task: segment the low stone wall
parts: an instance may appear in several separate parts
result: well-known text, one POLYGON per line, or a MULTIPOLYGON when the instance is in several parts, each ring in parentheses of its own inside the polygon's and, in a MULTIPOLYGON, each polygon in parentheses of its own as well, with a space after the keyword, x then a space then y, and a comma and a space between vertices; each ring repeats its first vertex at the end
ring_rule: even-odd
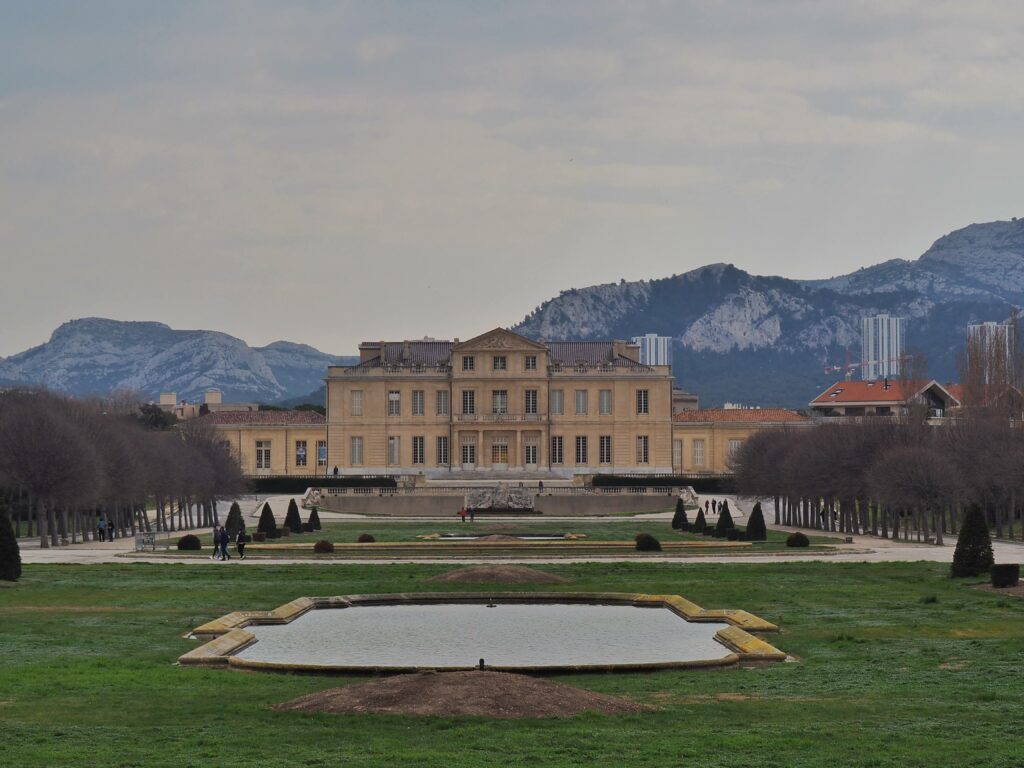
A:
MULTIPOLYGON (((521 510, 479 510, 478 516, 492 515, 539 514, 550 516, 604 516, 669 511, 674 509, 676 496, 615 494, 617 495, 538 495, 535 500, 536 509, 532 512, 521 510)), ((327 496, 321 500, 320 507, 326 511, 373 516, 422 517, 454 517, 464 504, 464 496, 413 496, 391 495, 385 496, 353 495, 349 496, 327 496)))

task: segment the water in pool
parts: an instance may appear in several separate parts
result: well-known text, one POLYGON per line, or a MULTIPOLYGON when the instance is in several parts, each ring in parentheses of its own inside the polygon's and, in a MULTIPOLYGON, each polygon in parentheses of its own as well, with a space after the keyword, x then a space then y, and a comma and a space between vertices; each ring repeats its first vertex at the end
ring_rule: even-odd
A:
POLYGON ((731 652, 713 637, 726 623, 690 623, 665 608, 584 604, 498 604, 494 608, 481 604, 408 604, 312 610, 287 625, 247 627, 258 641, 236 655, 242 658, 267 662, 343 666, 415 667, 440 668, 474 666, 483 657, 489 666, 540 666, 634 664, 719 659, 731 652))

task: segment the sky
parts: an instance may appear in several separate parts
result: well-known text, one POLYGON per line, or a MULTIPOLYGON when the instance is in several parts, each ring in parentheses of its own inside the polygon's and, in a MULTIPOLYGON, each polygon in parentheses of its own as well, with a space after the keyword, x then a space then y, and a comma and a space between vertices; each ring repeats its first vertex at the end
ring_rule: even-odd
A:
POLYGON ((0 2, 0 357, 40 344, 64 320, 96 316, 225 331, 256 345, 287 338, 338 354, 353 354, 362 339, 472 336, 495 326, 509 326, 562 290, 602 283, 663 277, 723 261, 755 273, 824 278, 892 258, 917 258, 937 237, 968 224, 1024 215, 1024 6, 1017 0, 844 0, 408 2, 0 2))

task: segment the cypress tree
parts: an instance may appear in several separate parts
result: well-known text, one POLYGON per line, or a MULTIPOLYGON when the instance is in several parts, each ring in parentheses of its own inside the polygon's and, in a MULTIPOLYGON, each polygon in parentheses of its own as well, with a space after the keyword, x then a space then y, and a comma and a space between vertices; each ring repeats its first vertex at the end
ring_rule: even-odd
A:
POLYGON ((20 578, 22 571, 19 546, 14 531, 13 526, 5 511, 0 508, 0 580, 11 581, 16 581, 20 578))
POLYGON ((973 503, 966 511, 959 532, 951 569, 952 577, 961 577, 976 576, 988 572, 994 561, 990 535, 985 517, 980 507, 973 503))
POLYGON ((228 531, 229 537, 233 540, 239 530, 243 525, 242 517, 240 508, 237 502, 233 502, 229 510, 225 523, 225 527, 228 531))
POLYGON ((312 530, 321 530, 321 525, 320 520, 318 514, 318 509, 315 505, 311 510, 309 517, 308 523, 312 530))
POLYGON ((735 528, 731 515, 727 501, 723 501, 715 528, 715 535, 723 537, 727 536, 728 530, 735 528))
POLYGON ((685 506, 682 499, 678 498, 676 503, 674 515, 672 519, 671 527, 676 530, 686 530, 689 523, 685 509, 685 506))
POLYGON ((265 503, 258 523, 257 532, 266 534, 268 538, 272 538, 276 532, 277 528, 275 519, 269 503, 265 503))
POLYGON ((707 525, 705 515, 703 509, 699 509, 698 515, 693 525, 693 532, 700 534, 706 529, 707 525))
POLYGON ((301 533, 302 528, 301 519, 299 513, 298 507, 294 498, 291 498, 288 506, 284 523, 284 527, 290 529, 292 533, 301 533))
POLYGON ((756 502, 754 506, 747 524, 745 532, 745 539, 749 541, 763 541, 767 540, 767 531, 760 502, 756 502))

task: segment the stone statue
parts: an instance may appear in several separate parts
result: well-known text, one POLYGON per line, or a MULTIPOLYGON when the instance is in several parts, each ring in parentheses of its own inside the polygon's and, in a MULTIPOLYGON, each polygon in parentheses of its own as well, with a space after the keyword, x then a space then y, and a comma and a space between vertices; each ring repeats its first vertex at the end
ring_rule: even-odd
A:
POLYGON ((525 488, 520 487, 512 488, 503 483, 491 488, 482 488, 469 491, 465 496, 465 504, 467 508, 471 507, 475 509, 507 509, 530 510, 534 509, 534 494, 525 488))

